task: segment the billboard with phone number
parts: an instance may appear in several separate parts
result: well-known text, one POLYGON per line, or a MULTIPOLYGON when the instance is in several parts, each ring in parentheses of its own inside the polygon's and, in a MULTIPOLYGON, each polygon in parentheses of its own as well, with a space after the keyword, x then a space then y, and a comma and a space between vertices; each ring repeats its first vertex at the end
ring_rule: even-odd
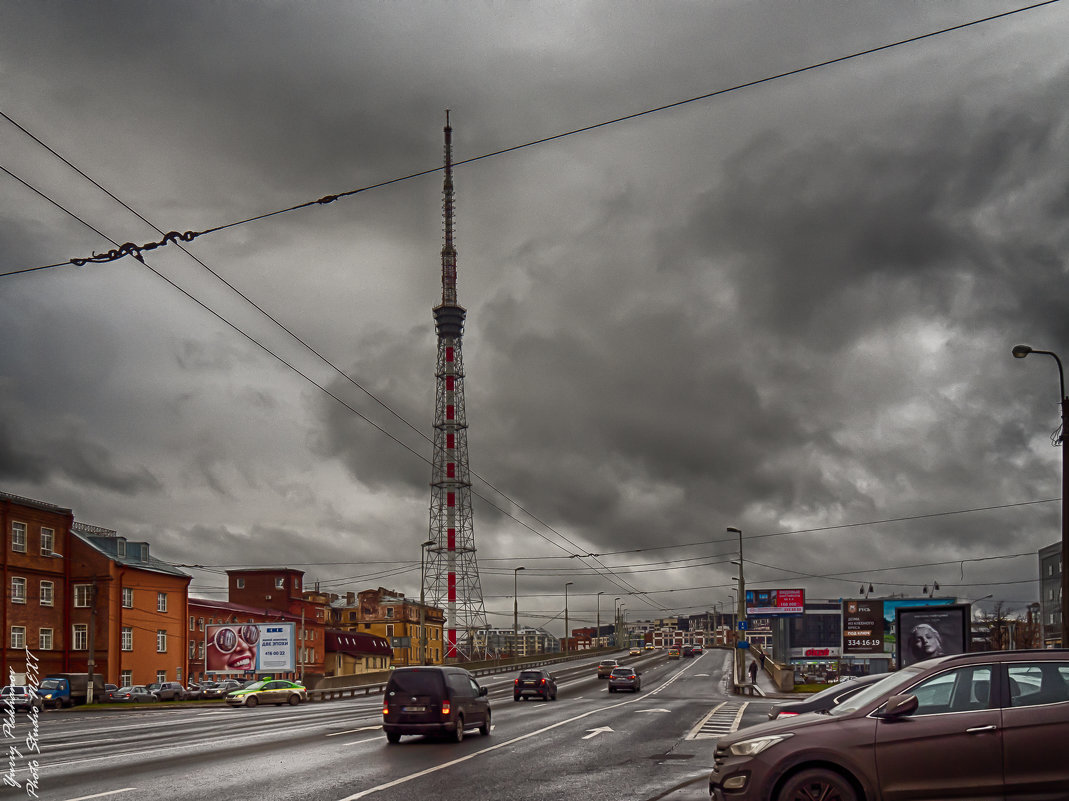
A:
POLYGON ((205 625, 205 672, 210 674, 246 672, 269 673, 296 671, 295 656, 296 624, 292 622, 258 623, 214 625, 205 625))
POLYGON ((774 589, 772 590, 746 590, 746 616, 767 617, 782 615, 803 615, 805 606, 804 589, 774 589))

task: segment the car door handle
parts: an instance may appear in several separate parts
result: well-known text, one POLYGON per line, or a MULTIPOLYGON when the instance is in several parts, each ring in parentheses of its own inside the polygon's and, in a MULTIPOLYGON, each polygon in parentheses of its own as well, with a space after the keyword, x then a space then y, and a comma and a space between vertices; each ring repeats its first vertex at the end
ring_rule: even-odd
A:
POLYGON ((970 728, 966 729, 966 733, 974 734, 997 731, 998 727, 993 724, 983 726, 970 728))

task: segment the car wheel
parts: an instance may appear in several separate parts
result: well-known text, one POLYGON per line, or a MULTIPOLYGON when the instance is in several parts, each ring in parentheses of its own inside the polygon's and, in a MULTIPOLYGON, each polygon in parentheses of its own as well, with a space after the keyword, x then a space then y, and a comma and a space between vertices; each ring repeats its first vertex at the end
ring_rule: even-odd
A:
POLYGON ((521 698, 520 696, 514 696, 514 702, 518 702, 522 699, 521 698))
POLYGON ((251 696, 246 700, 245 705, 248 707, 254 707, 258 704, 258 700, 255 696, 251 696))
POLYGON ((464 721, 463 716, 458 716, 456 723, 456 727, 453 739, 458 743, 462 742, 464 738, 464 721))
POLYGON ((852 784, 842 776, 832 771, 820 769, 813 769, 803 771, 790 778, 784 785, 777 797, 777 801, 813 801, 817 799, 824 801, 857 801, 857 796, 852 784))
POLYGON ((488 711, 483 725, 479 729, 480 734, 484 736, 489 736, 491 731, 491 716, 489 711, 488 711))
POLYGON ((288 702, 292 707, 299 704, 301 699, 298 694, 294 693, 289 697, 288 702))
POLYGON ((402 736, 398 733, 394 732, 387 732, 386 736, 388 743, 393 744, 398 744, 402 736))
POLYGON ((614 693, 616 691, 614 687, 610 686, 608 689, 609 694, 610 693, 614 693))

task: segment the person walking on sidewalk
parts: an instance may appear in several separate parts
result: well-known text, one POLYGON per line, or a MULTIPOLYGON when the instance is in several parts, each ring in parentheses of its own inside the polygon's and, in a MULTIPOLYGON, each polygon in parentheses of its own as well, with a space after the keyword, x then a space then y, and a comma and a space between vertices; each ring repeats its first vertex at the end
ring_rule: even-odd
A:
POLYGON ((752 684, 756 684, 757 677, 758 671, 758 665, 756 661, 751 661, 749 667, 749 672, 752 684))

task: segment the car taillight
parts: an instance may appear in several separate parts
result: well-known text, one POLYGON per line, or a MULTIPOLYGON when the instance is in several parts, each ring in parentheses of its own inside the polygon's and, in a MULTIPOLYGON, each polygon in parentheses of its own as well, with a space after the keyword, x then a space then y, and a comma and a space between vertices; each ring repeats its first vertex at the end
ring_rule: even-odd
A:
POLYGON ((514 685, 518 686, 519 682, 519 680, 518 678, 514 680, 514 685))
POLYGON ((382 712, 384 716, 388 714, 389 712, 389 708, 388 703, 384 703, 382 712))
POLYGON ((781 712, 780 712, 778 716, 781 717, 797 716, 799 713, 795 712, 785 711, 781 712))
POLYGON ((451 706, 449 701, 443 701, 441 707, 441 714, 444 716, 451 714, 451 706))
POLYGON ((546 683, 544 678, 540 680, 540 684, 544 685, 546 683))

